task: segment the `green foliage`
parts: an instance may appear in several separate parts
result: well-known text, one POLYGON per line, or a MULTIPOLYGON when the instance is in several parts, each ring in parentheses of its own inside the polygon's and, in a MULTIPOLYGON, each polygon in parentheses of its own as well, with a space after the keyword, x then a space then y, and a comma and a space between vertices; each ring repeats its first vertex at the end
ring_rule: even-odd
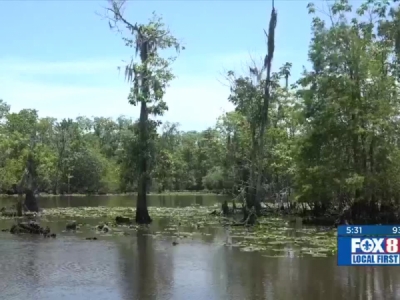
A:
MULTIPOLYGON (((264 199, 279 200, 282 193, 290 193, 297 201, 309 203, 311 207, 329 207, 339 212, 344 207, 357 203, 386 205, 400 202, 400 53, 400 9, 384 1, 369 0, 355 9, 347 0, 340 0, 331 4, 329 24, 316 15, 318 9, 311 3, 308 8, 313 17, 309 58, 313 67, 305 71, 295 85, 289 86, 291 63, 286 63, 276 72, 271 72, 270 99, 267 118, 262 115, 265 81, 261 78, 266 66, 259 69, 252 67, 249 76, 241 76, 229 71, 227 78, 231 85, 229 100, 236 109, 220 116, 216 125, 201 132, 182 132, 177 124, 166 123, 161 129, 154 120, 136 121, 122 117, 116 119, 79 117, 75 120, 56 120, 52 118, 39 118, 35 110, 24 109, 17 113, 10 113, 10 108, 4 101, 0 101, 0 188, 2 193, 11 191, 20 179, 28 154, 32 152, 38 165, 40 191, 59 193, 114 193, 138 191, 139 161, 144 153, 148 164, 151 192, 208 190, 236 194, 244 187, 251 186, 251 180, 261 174, 264 199), (259 128, 264 119, 268 121, 265 132, 259 128), (29 147, 33 138, 36 143, 34 150, 29 147), (264 145, 259 143, 261 134, 265 141, 264 145), (146 131, 140 126, 145 123, 146 131)), ((162 99, 166 88, 173 76, 169 67, 172 60, 160 58, 156 50, 179 46, 176 40, 168 34, 159 18, 154 17, 146 26, 131 25, 133 34, 149 36, 151 51, 137 63, 133 62, 126 67, 126 75, 133 85, 129 98, 131 104, 143 106, 151 116, 160 116, 168 108, 162 99), (153 43, 154 36, 165 32, 165 40, 153 43)), ((138 35, 124 41, 143 55, 137 42, 138 35)))
POLYGON ((392 173, 399 163, 396 159, 398 151, 398 118, 400 106, 398 73, 398 62, 396 57, 395 28, 399 19, 397 13, 399 8, 389 8, 389 1, 368 1, 357 8, 357 17, 350 19, 349 15, 354 9, 348 1, 342 0, 334 3, 331 7, 331 25, 327 26, 315 13, 314 5, 309 5, 310 13, 314 14, 313 23, 313 37, 310 46, 309 57, 313 65, 313 69, 305 72, 300 80, 297 95, 302 100, 303 130, 298 142, 296 186, 299 198, 309 202, 333 203, 341 206, 359 200, 389 203, 400 198, 396 176, 392 173))
POLYGON ((203 186, 207 189, 213 191, 218 191, 223 189, 224 185, 224 173, 222 168, 220 167, 213 167, 207 174, 207 175, 203 177, 202 182, 203 186))

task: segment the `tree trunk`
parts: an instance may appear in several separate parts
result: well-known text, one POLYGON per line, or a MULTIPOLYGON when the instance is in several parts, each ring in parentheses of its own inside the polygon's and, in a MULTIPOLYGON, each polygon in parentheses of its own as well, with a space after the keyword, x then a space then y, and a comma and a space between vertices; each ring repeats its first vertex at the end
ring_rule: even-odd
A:
POLYGON ((152 220, 148 212, 147 203, 147 179, 145 174, 144 174, 140 176, 138 188, 138 198, 136 208, 136 216, 135 220, 137 224, 149 224, 153 221, 152 220))
POLYGON ((139 191, 138 195, 138 199, 136 209, 136 216, 135 220, 137 224, 148 224, 152 223, 152 220, 148 212, 147 203, 146 194, 140 193, 139 191))
POLYGON ((271 84, 271 74, 272 62, 274 54, 275 46, 275 31, 277 19, 277 14, 273 4, 270 18, 268 40, 268 53, 265 60, 265 65, 267 72, 264 90, 264 96, 263 103, 261 109, 262 116, 261 120, 259 137, 258 148, 258 158, 257 162, 258 166, 258 170, 256 182, 255 197, 255 208, 258 214, 259 214, 261 206, 260 207, 261 186, 263 166, 265 139, 265 134, 268 124, 268 117, 270 100, 271 96, 270 92, 271 84))
POLYGON ((39 211, 37 200, 34 193, 35 192, 30 189, 27 189, 25 195, 25 203, 24 201, 25 206, 28 211, 37 212, 39 211))
POLYGON ((22 206, 29 211, 38 212, 39 208, 37 200, 34 193, 36 189, 36 179, 37 175, 36 170, 36 166, 32 155, 30 152, 26 163, 26 167, 19 184, 17 187, 19 197, 17 205, 18 216, 22 216, 22 206), (22 196, 25 191, 25 201, 22 200, 22 196))
POLYGON ((252 130, 252 138, 251 136, 252 142, 252 147, 250 161, 250 170, 248 180, 247 179, 248 184, 245 189, 246 193, 246 203, 247 209, 244 210, 244 220, 247 219, 248 213, 247 215, 248 210, 252 208, 255 204, 256 197, 256 193, 255 176, 257 168, 256 159, 257 161, 257 149, 258 151, 255 129, 254 127, 252 130))
POLYGON ((55 181, 53 189, 53 192, 56 196, 58 193, 59 181, 58 176, 59 178, 59 174, 58 169, 57 169, 55 177, 55 181))
POLYGON ((18 197, 17 206, 16 205, 17 211, 17 215, 18 217, 22 217, 23 215, 23 211, 22 206, 23 208, 22 202, 23 204, 22 199, 21 197, 18 197))
POLYGON ((20 194, 25 189, 25 198, 24 207, 29 211, 38 212, 39 210, 38 204, 34 192, 37 187, 37 178, 36 163, 32 154, 33 153, 29 153, 27 160, 26 167, 25 171, 22 177, 20 184, 20 194))
POLYGON ((141 109, 139 123, 139 142, 140 146, 139 163, 139 170, 138 193, 138 197, 136 209, 136 216, 135 221, 139 224, 150 224, 152 220, 149 215, 147 205, 147 190, 148 180, 147 169, 149 156, 148 137, 148 115, 146 102, 142 100, 141 105, 141 109))

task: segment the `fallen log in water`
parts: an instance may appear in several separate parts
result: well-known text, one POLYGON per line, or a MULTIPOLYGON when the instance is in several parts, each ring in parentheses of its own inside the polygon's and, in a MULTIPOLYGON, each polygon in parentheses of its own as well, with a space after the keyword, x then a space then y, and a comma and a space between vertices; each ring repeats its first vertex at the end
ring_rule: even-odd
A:
POLYGON ((132 221, 129 217, 121 216, 116 216, 115 220, 116 224, 127 224, 129 225, 133 223, 133 219, 132 221))
POLYGON ((44 228, 40 226, 37 222, 33 221, 28 221, 30 222, 20 222, 16 224, 15 224, 11 227, 10 232, 12 234, 35 234, 42 235, 45 237, 51 237, 55 238, 56 234, 50 232, 50 228, 47 226, 44 228))

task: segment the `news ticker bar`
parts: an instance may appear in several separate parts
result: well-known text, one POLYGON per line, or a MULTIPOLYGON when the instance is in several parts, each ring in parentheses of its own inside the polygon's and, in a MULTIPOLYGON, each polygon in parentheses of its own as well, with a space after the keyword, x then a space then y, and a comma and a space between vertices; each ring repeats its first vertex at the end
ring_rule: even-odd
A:
POLYGON ((339 237, 340 236, 358 236, 379 235, 383 236, 394 235, 399 235, 400 237, 400 225, 340 225, 337 232, 339 237))
POLYGON ((395 237, 391 236, 389 237, 377 237, 373 238, 351 237, 338 237, 338 249, 337 262, 338 266, 400 266, 400 236, 395 237))

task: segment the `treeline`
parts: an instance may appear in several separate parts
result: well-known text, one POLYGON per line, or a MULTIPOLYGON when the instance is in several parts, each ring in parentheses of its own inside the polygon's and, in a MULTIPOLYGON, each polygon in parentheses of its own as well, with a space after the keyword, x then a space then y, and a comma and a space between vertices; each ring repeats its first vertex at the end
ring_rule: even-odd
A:
MULTIPOLYGON (((352 207, 352 218, 373 218, 379 212, 393 212, 400 202, 400 11, 398 7, 384 1, 368 1, 355 9, 347 1, 341 0, 330 6, 329 25, 318 17, 312 4, 307 7, 313 16, 309 58, 312 68, 304 71, 300 79, 289 86, 291 62, 271 74, 267 129, 264 134, 264 142, 260 144, 260 122, 264 120, 260 108, 264 100, 265 66, 251 66, 249 76, 240 76, 228 71, 227 78, 232 86, 229 100, 234 104, 235 110, 222 115, 215 126, 201 132, 182 132, 177 124, 165 123, 159 132, 153 129, 149 154, 151 191, 208 190, 235 194, 249 186, 249 182, 261 173, 263 198, 283 198, 309 204, 317 215, 333 211, 340 214, 346 207, 352 207), (257 156, 261 146, 264 155, 257 156)), ((53 193, 119 193, 135 191, 137 179, 138 127, 136 121, 124 117, 114 120, 99 117, 91 119, 82 117, 72 120, 58 121, 52 118, 39 118, 34 110, 23 110, 18 113, 9 113, 9 107, 2 101, 0 155, 0 179, 2 192, 10 191, 21 177, 28 151, 35 152, 40 190, 53 193)))
MULTIPOLYGON (((62 193, 124 193, 136 191, 137 177, 136 166, 138 129, 137 122, 130 118, 120 117, 116 120, 101 117, 68 119, 59 120, 49 117, 39 119, 37 110, 24 109, 17 113, 11 113, 9 105, 0 99, 0 135, 0 188, 2 193, 15 193, 24 171, 28 154, 33 152, 37 171, 38 191, 57 194, 62 193)), ((151 174, 150 192, 215 189, 219 190, 224 187, 211 181, 208 176, 218 160, 218 154, 212 151, 218 143, 218 133, 214 128, 200 132, 181 132, 176 124, 165 123, 152 145, 151 174)))

